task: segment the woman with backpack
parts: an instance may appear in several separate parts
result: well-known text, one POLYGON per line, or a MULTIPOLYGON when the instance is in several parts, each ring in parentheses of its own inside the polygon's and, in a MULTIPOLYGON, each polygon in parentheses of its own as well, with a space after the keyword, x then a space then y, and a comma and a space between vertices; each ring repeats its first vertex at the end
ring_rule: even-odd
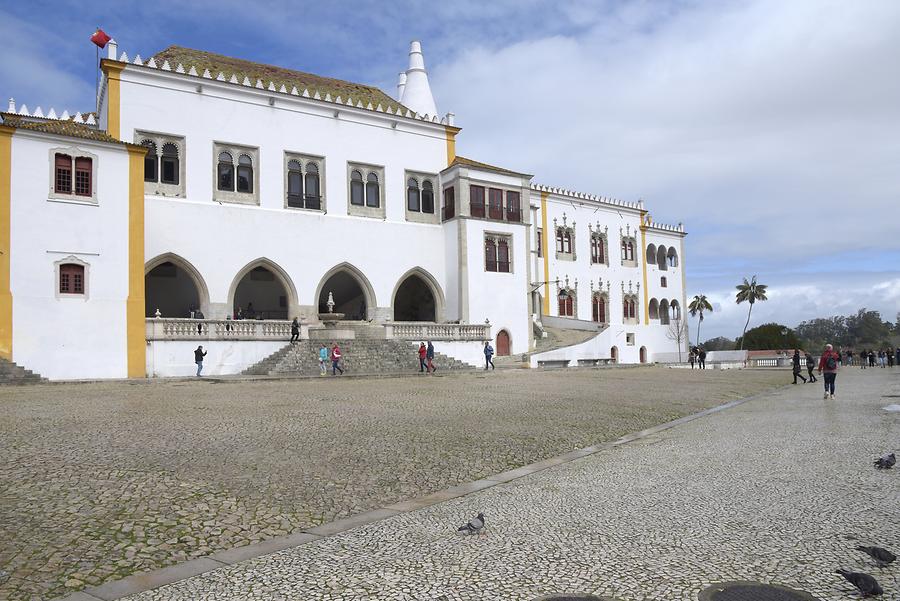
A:
POLYGON ((827 344, 819 362, 818 370, 819 374, 824 372, 824 386, 825 388, 824 399, 834 399, 835 385, 835 381, 838 368, 838 361, 837 354, 835 353, 831 344, 827 344))

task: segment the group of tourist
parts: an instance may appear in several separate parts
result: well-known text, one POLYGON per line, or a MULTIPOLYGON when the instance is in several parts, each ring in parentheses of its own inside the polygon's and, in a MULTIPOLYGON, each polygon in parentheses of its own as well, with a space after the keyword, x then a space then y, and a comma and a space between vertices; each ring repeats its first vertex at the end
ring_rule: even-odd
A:
POLYGON ((689 362, 691 366, 691 370, 695 368, 695 362, 698 366, 698 369, 706 369, 706 357, 707 353, 702 346, 695 346, 690 349, 689 356, 689 362))
MULTIPOLYGON (((861 369, 880 367, 882 368, 893 367, 896 365, 900 366, 900 346, 893 351, 889 348, 876 351, 872 350, 863 350, 858 353, 858 359, 861 369)), ((847 364, 853 365, 853 351, 846 351, 847 364)))
MULTIPOLYGON (((813 371, 817 365, 817 372, 824 375, 824 399, 834 399, 836 375, 842 365, 852 366, 854 354, 852 350, 834 350, 833 345, 827 344, 818 362, 807 352, 803 358, 799 349, 795 349, 792 360, 793 374, 793 384, 797 384, 797 378, 803 379, 804 383, 818 381, 813 371), (802 367, 804 363, 808 373, 808 379, 802 375, 802 367)), ((900 346, 894 350, 888 349, 879 351, 863 350, 858 353, 860 365, 862 369, 879 366, 885 368, 900 364, 900 346)))

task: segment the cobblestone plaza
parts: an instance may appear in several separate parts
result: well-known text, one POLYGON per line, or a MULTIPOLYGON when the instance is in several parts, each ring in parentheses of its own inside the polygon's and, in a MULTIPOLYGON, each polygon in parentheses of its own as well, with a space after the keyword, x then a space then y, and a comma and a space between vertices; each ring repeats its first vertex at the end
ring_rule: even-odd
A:
POLYGON ((50 598, 90 585, 286 534, 360 512, 420 496, 645 428, 783 382, 784 375, 776 372, 718 372, 643 368, 557 372, 514 371, 427 378, 249 381, 176 381, 145 383, 109 383, 0 388, 4 419, 0 422, 2 498, 0 508, 0 568, 10 576, 0 587, 2 599, 50 598))

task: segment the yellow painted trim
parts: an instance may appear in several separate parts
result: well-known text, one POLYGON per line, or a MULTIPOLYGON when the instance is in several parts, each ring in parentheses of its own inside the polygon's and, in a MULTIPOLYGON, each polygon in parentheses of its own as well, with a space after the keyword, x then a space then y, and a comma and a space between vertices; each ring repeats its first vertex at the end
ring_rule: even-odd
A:
POLYGON ((0 357, 12 361, 13 341, 13 300, 11 291, 10 272, 11 232, 11 162, 13 129, 5 126, 0 126, 0 357))
POLYGON ((107 113, 107 133, 111 136, 117 139, 121 139, 120 134, 121 122, 120 89, 121 82, 120 75, 126 65, 113 62, 103 61, 102 67, 107 77, 107 89, 106 93, 107 113))
POLYGON ((642 268, 644 307, 644 321, 645 325, 649 325, 649 300, 648 279, 646 255, 646 236, 647 224, 649 218, 646 211, 642 211, 640 216, 641 246, 639 250, 639 256, 641 260, 642 268))
POLYGON ((447 154, 447 164, 448 166, 456 159, 455 141, 455 137, 458 130, 445 125, 447 154))
POLYGON ((541 192, 541 203, 542 243, 543 265, 544 295, 543 302, 543 311, 544 315, 550 315, 549 267, 549 255, 548 242, 547 219, 547 204, 548 192, 541 192))
POLYGON ((126 305, 127 371, 130 378, 139 378, 146 377, 145 291, 144 226, 144 158, 147 150, 130 146, 127 148, 129 161, 128 248, 128 294, 126 305))

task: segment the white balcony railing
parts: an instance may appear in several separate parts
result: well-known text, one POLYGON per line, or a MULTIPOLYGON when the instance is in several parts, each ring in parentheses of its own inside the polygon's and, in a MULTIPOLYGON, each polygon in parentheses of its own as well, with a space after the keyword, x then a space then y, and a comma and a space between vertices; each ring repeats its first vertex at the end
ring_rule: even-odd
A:
MULTIPOLYGON (((291 322, 280 320, 225 320, 174 318, 146 318, 146 340, 217 340, 221 339, 246 340, 266 340, 289 339, 291 335, 291 322)), ((307 325, 301 324, 301 335, 306 333, 307 325)))
POLYGON ((383 324, 386 330, 386 337, 390 339, 417 340, 421 341, 432 340, 457 341, 485 341, 491 338, 491 324, 444 324, 425 322, 388 322, 383 324))

